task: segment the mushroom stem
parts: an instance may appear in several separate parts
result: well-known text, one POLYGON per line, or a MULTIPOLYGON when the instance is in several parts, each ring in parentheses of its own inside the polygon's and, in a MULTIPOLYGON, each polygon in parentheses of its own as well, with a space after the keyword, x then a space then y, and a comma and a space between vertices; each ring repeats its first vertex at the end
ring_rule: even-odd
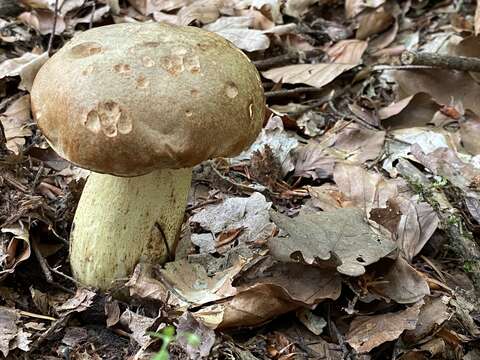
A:
POLYGON ((184 216, 188 193, 191 185, 191 168, 172 170, 157 170, 146 175, 135 177, 118 177, 104 174, 92 173, 88 179, 77 208, 72 228, 70 242, 70 261, 74 277, 83 284, 103 289, 111 288, 113 280, 128 277, 138 262, 157 263, 165 262, 174 253, 184 216))

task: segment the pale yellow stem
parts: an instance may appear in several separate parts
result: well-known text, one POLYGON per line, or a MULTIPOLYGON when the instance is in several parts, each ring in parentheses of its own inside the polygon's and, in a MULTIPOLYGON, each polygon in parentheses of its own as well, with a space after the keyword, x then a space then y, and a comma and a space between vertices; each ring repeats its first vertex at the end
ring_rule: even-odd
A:
POLYGON ((111 287, 114 280, 129 276, 139 261, 155 264, 164 263, 168 258, 169 254, 174 252, 183 220, 188 194, 191 184, 191 168, 174 170, 158 170, 143 176, 127 178, 95 173, 91 174, 84 189, 76 211, 70 239, 70 261, 74 277, 82 283, 105 290, 111 287))

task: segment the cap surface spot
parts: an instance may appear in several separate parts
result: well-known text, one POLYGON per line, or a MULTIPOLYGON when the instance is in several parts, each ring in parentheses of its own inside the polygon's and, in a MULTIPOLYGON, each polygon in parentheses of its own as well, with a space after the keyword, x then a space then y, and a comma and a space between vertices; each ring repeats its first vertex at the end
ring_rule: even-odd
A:
POLYGON ((238 89, 234 82, 227 82, 225 90, 226 90, 226 94, 229 98, 233 99, 234 98, 238 95, 238 89))
POLYGON ((146 67, 153 67, 155 64, 154 60, 150 57, 148 56, 144 56, 142 59, 142 64, 146 67))
POLYGON ((103 49, 101 44, 96 42, 86 42, 73 46, 70 50, 70 55, 75 58, 83 58, 91 56, 100 53, 103 49))
POLYGON ((131 69, 130 65, 126 64, 118 64, 114 65, 114 71, 119 73, 122 74, 128 74, 131 70, 131 69))

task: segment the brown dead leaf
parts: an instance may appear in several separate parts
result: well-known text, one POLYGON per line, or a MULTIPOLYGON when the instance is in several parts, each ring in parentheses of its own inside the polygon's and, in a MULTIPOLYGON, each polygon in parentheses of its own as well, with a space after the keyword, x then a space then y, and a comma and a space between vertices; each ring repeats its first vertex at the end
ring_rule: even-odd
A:
POLYGON ((227 302, 205 307, 193 314, 195 318, 201 321, 209 327, 220 329, 235 328, 261 325, 269 321, 275 317, 289 312, 298 308, 300 306, 282 298, 277 295, 277 288, 271 286, 267 284, 257 284, 245 291, 238 294, 227 302))
POLYGON ((277 83, 289 83, 294 84, 303 83, 319 88, 329 83, 344 72, 347 71, 360 64, 362 56, 367 47, 367 42, 356 40, 345 40, 338 43, 328 50, 332 59, 332 63, 309 64, 303 64, 291 65, 272 69, 262 72, 263 76, 277 83))
POLYGON ((337 266, 337 271, 348 276, 358 276, 363 274, 366 266, 392 254, 397 246, 385 235, 372 228, 365 220, 363 211, 353 208, 347 208, 326 212, 311 212, 301 211, 297 217, 293 218, 272 211, 271 216, 275 223, 289 235, 280 235, 270 240, 268 244, 272 255, 277 259, 284 262, 303 262, 307 264, 328 264, 337 266))
POLYGON ((344 158, 347 162, 355 164, 362 164, 370 160, 376 159, 381 153, 385 139, 386 132, 382 131, 372 130, 355 123, 349 124, 345 127, 346 123, 338 120, 331 132, 334 134, 335 143, 333 153, 337 153, 339 158, 344 158), (338 129, 343 127, 343 129, 337 133, 338 129))
POLYGON ((466 151, 473 155, 477 155, 480 154, 480 143, 478 140, 480 137, 480 118, 474 114, 466 114, 465 120, 460 122, 460 132, 461 140, 462 144, 466 151))
POLYGON ((24 53, 21 57, 7 60, 0 64, 0 79, 7 77, 21 76, 21 82, 19 88, 23 90, 30 90, 35 76, 38 71, 48 58, 48 54, 46 52, 39 55, 32 53, 24 53))
POLYGON ((246 51, 250 52, 269 49, 270 45, 270 41, 268 37, 263 32, 259 30, 250 29, 230 28, 232 29, 225 29, 217 32, 217 33, 231 42, 239 48, 246 51))
POLYGON ((153 340, 147 333, 147 331, 154 323, 156 319, 141 315, 127 309, 122 314, 120 317, 119 323, 124 326, 128 328, 131 332, 129 336, 134 340, 141 346, 146 348, 153 340))
POLYGON ((302 306, 311 308, 326 299, 336 299, 340 296, 341 288, 341 276, 332 268, 323 268, 296 263, 283 263, 275 262, 269 257, 260 261, 246 271, 238 275, 234 285, 239 292, 246 291, 258 284, 264 284, 276 289, 277 296, 302 306))
POLYGON ((398 205, 394 202, 389 199, 386 203, 386 207, 378 208, 373 208, 370 212, 370 219, 383 226, 387 229, 394 235, 397 231, 398 227, 402 214, 398 205))
POLYGON ((440 110, 441 106, 436 102, 432 98, 429 94, 420 92, 392 104, 379 110, 378 115, 383 121, 383 125, 387 128, 397 129, 404 128, 424 126, 432 122, 432 120, 436 112, 440 110))
POLYGON ((0 350, 6 358, 9 353, 10 349, 10 343, 13 342, 16 337, 18 332, 17 323, 21 317, 16 310, 1 306, 0 309, 0 350))
POLYGON ((278 83, 302 84, 307 84, 311 86, 320 88, 334 80, 337 77, 343 73, 357 66, 357 64, 338 64, 334 63, 328 64, 306 64, 290 65, 272 69, 262 72, 262 75, 266 78, 278 83))
POLYGON ((423 300, 402 311, 370 316, 359 316, 354 319, 346 336, 346 340, 358 353, 366 353, 370 351, 374 348, 386 342, 398 339, 405 330, 411 330, 415 329, 418 320, 420 309, 423 304, 423 300))
POLYGON ((250 16, 233 16, 229 17, 221 17, 214 22, 203 27, 210 31, 215 32, 230 41, 239 48, 249 52, 267 49, 270 45, 270 39, 262 31, 249 28, 253 26, 254 21, 254 17, 250 16))
POLYGON ((438 227, 440 223, 439 219, 435 211, 428 203, 420 201, 418 194, 409 199, 400 196, 389 200, 398 207, 402 213, 396 234, 398 246, 409 262, 419 253, 438 227))
POLYGON ((361 40, 365 40, 371 36, 382 32, 389 28, 395 21, 395 17, 382 6, 375 9, 369 9, 360 15, 360 22, 358 30, 357 28, 356 38, 361 40))
POLYGON ((419 273, 405 260, 400 255, 395 262, 390 268, 383 278, 379 282, 372 285, 372 291, 386 299, 390 299, 401 304, 407 304, 414 303, 423 299, 425 296, 430 294, 430 289, 424 277, 419 273))
MULTIPOLYGON (((18 19, 38 32, 43 35, 50 34, 53 30, 53 25, 55 16, 53 12, 49 10, 37 9, 29 12, 25 12, 19 15, 18 19)), ((63 33, 66 29, 66 25, 63 16, 58 15, 56 21, 55 34, 58 35, 63 33)))
POLYGON ((235 294, 236 290, 231 284, 234 276, 240 271, 244 264, 243 261, 238 262, 236 266, 229 268, 210 277, 207 274, 204 268, 198 264, 192 264, 185 260, 178 260, 178 261, 167 263, 164 269, 160 270, 161 284, 168 284, 167 289, 172 290, 176 297, 193 306, 202 305, 209 302, 217 301, 235 294), (198 286, 201 282, 202 286, 198 286))
POLYGON ((119 304, 117 300, 109 299, 105 302, 105 315, 107 316, 106 323, 107 327, 111 327, 118 323, 120 318, 121 313, 119 304))
POLYGON ((86 328, 80 327, 67 327, 65 330, 65 334, 63 338, 62 339, 62 343, 70 347, 74 347, 81 343, 86 341, 88 338, 88 331, 86 328))
POLYGON ((390 181, 385 178, 379 173, 365 171, 361 166, 339 163, 335 166, 334 175, 334 180, 337 185, 339 190, 343 193, 350 203, 344 202, 343 207, 357 207, 364 210, 368 215, 373 208, 385 208, 388 200, 398 196, 398 183, 395 181, 390 181))
POLYGON ((213 22, 219 18, 221 14, 220 11, 223 5, 223 0, 196 0, 190 4, 181 8, 177 14, 178 18, 178 25, 188 25, 195 21, 198 21, 203 24, 208 24, 213 22))
POLYGON ((414 70, 411 69, 407 70, 396 70, 391 73, 398 85, 399 95, 400 99, 422 92, 430 94, 434 100, 442 104, 449 104, 453 101, 461 101, 466 109, 470 109, 476 113, 480 113, 480 103, 475 95, 480 92, 480 84, 476 83, 467 72, 438 69, 432 70, 426 70, 420 69, 414 70))
POLYGON ((184 7, 191 4, 194 0, 128 0, 130 4, 142 14, 145 15, 149 15, 155 12, 162 11, 167 11, 167 12, 184 7))
POLYGON ((346 0, 345 3, 345 7, 346 15, 349 19, 350 18, 354 17, 361 13, 364 9, 369 8, 376 8, 380 6, 384 3, 385 3, 385 0, 374 0, 370 1, 362 0, 346 0))
POLYGON ((415 329, 406 331, 402 337, 402 338, 409 343, 415 343, 429 335, 451 317, 452 312, 447 306, 449 302, 450 298, 446 296, 441 296, 437 297, 425 297, 425 303, 420 310, 418 321, 415 329))
POLYGON ((191 359, 199 359, 206 358, 209 354, 215 342, 215 332, 211 329, 207 327, 202 323, 198 321, 187 310, 178 320, 177 331, 178 337, 177 335, 176 343, 184 349, 191 359), (188 338, 190 334, 196 335, 202 341, 198 344, 192 345, 188 338))
POLYGON ((79 288, 74 296, 55 308, 56 312, 64 316, 76 312, 82 312, 89 308, 92 305, 94 297, 96 296, 96 293, 92 291, 85 288, 79 288))
POLYGON ((327 179, 332 176, 334 167, 336 161, 335 157, 315 143, 312 143, 299 148, 296 152, 295 176, 308 177, 314 180, 319 179, 327 179))
POLYGON ((129 290, 130 296, 151 301, 158 301, 177 308, 187 307, 188 303, 178 297, 170 296, 170 292, 168 288, 157 279, 153 278, 151 266, 141 263, 139 263, 136 267, 130 279, 125 285, 129 290))
POLYGON ((310 9, 312 5, 319 2, 319 0, 287 0, 283 11, 285 14, 293 17, 300 18, 310 9))
POLYGON ((3 128, 6 141, 6 145, 9 150, 18 155, 20 151, 25 143, 25 137, 31 136, 32 132, 29 127, 32 121, 30 115, 30 95, 25 95, 12 102, 10 105, 0 117, 0 121, 3 128))
POLYGON ((335 163, 340 162, 345 162, 351 164, 363 164, 368 161, 376 159, 382 151, 386 133, 382 131, 371 130, 354 123, 350 124, 343 121, 337 121, 334 127, 324 135, 324 139, 321 143, 311 140, 309 145, 300 149, 297 155, 297 161, 295 167, 295 175, 315 178, 327 178, 333 175, 332 171, 335 163))
POLYGON ((321 209, 324 211, 331 211, 340 208, 345 207, 344 204, 349 202, 343 193, 339 191, 338 187, 330 184, 323 184, 317 187, 309 186, 308 185, 307 190, 311 198, 310 202, 313 207, 321 209))
POLYGON ((31 254, 29 232, 27 228, 23 223, 20 222, 9 226, 3 226, 0 230, 2 233, 11 234, 13 235, 8 243, 5 255, 0 249, 0 265, 3 265, 0 269, 0 280, 4 278, 8 274, 13 273, 17 265, 29 258, 31 254))

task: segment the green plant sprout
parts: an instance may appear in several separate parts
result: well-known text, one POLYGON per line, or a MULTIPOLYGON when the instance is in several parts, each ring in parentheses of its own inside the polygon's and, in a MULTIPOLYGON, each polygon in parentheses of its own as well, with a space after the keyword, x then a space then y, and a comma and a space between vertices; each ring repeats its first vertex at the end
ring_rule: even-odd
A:
POLYGON ((155 332, 149 334, 150 336, 162 339, 162 345, 158 353, 154 356, 152 360, 169 360, 169 355, 168 348, 169 344, 179 338, 184 337, 189 345, 196 347, 200 344, 200 339, 198 335, 191 333, 186 332, 176 335, 174 326, 169 325, 163 329, 161 333, 155 332))

